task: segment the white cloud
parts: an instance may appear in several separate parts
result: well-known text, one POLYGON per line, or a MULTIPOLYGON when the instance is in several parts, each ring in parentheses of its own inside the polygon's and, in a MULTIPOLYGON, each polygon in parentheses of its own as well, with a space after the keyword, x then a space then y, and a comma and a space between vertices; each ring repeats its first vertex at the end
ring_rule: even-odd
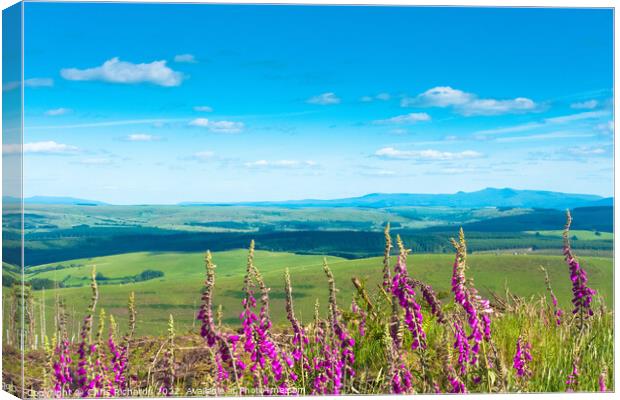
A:
POLYGON ((211 112, 213 111, 212 107, 208 106, 195 106, 194 109, 195 111, 204 112, 211 112))
POLYGON ((428 90, 415 97, 406 97, 401 100, 401 107, 451 107, 458 113, 465 116, 487 115, 495 115, 536 111, 539 107, 533 100, 523 97, 519 97, 512 99, 501 100, 495 99, 481 99, 475 94, 466 92, 447 86, 440 86, 428 90))
POLYGON ((548 123, 558 124, 571 122, 601 117, 609 114, 609 111, 587 111, 589 112, 584 112, 576 114, 569 115, 544 119, 547 124, 548 123))
POLYGON ((611 119, 609 121, 602 123, 596 125, 596 129, 604 134, 608 135, 609 134, 613 134, 614 130, 614 123, 611 119))
POLYGON ((214 151, 210 151, 204 150, 206 151, 202 151, 196 152, 189 156, 179 157, 180 160, 191 161, 193 161, 203 163, 217 159, 214 151))
POLYGON ((333 92, 329 92, 318 95, 319 96, 314 96, 308 99, 307 103, 311 104, 326 105, 337 104, 341 102, 341 99, 336 96, 333 92))
POLYGON ((20 87, 20 82, 18 81, 11 81, 2 84, 2 91, 5 92, 11 91, 16 89, 20 87))
POLYGON ((24 80, 24 86, 27 87, 35 88, 44 87, 52 87, 54 82, 53 79, 49 78, 32 78, 24 80))
POLYGON ((556 150, 548 152, 538 151, 529 153, 529 159, 541 161, 583 161, 588 159, 606 157, 613 157, 613 145, 597 145, 595 146, 578 146, 559 148, 556 150))
POLYGON ((102 157, 96 157, 94 158, 87 158, 76 161, 75 163, 78 164, 90 166, 105 165, 109 165, 114 163, 113 159, 102 157))
POLYGON ((199 127, 206 128, 213 132, 220 133, 237 133, 242 131, 245 125, 241 122, 227 121, 224 120, 220 121, 213 121, 206 118, 197 118, 189 122, 189 125, 199 127))
POLYGON ((83 128, 98 127, 115 126, 138 125, 158 125, 162 126, 166 123, 177 122, 186 122, 187 118, 176 118, 174 119, 150 119, 126 120, 96 122, 77 124, 58 125, 36 126, 28 126, 27 130, 47 130, 68 129, 83 128))
POLYGON ((607 150, 602 147, 593 147, 581 146, 579 147, 575 147, 567 149, 568 153, 578 156, 598 156, 607 154, 607 150))
POLYGON ((379 169, 366 169, 361 172, 361 175, 373 177, 382 177, 395 176, 396 172, 391 170, 379 169))
POLYGON ((509 127, 498 128, 494 129, 481 130, 476 132, 476 134, 479 138, 483 138, 489 135, 493 135, 498 134, 519 132, 526 131, 538 128, 545 125, 543 123, 533 122, 534 123, 529 123, 517 125, 509 127))
POLYGON ((588 100, 588 101, 572 103, 570 107, 574 109, 593 109, 597 107, 598 105, 598 101, 596 100, 588 100))
POLYGON ((178 63, 197 63, 197 62, 194 55, 190 54, 180 54, 182 55, 177 55, 174 57, 174 61, 178 63))
POLYGON ((526 141, 551 140, 559 139, 582 138, 591 137, 596 136, 592 134, 567 132, 561 131, 547 133, 537 134, 521 136, 507 137, 502 137, 495 140, 496 142, 501 143, 506 143, 526 141))
POLYGON ((371 102, 375 100, 387 101, 391 99, 391 95, 389 93, 383 92, 384 93, 380 93, 375 96, 364 96, 360 98, 360 101, 365 102, 371 102))
POLYGON ((56 154, 60 155, 65 154, 73 154, 79 151, 77 147, 65 144, 58 143, 54 141, 42 141, 23 144, 23 148, 18 144, 9 144, 3 145, 3 154, 19 154, 22 150, 24 154, 56 154))
POLYGON ((408 114, 396 116, 388 119, 380 120, 376 120, 372 123, 379 124, 409 124, 418 122, 423 121, 427 121, 431 120, 430 114, 425 113, 412 113, 408 114))
MULTIPOLYGON (((36 88, 43 87, 49 87, 53 86, 53 79, 49 78, 32 78, 24 80, 24 87, 36 88)), ((16 89, 20 87, 20 81, 12 81, 4 83, 3 82, 2 89, 3 92, 7 92, 16 89)))
POLYGON ((470 150, 459 152, 445 152, 431 149, 423 150, 399 150, 392 147, 385 147, 375 151, 375 156, 388 159, 398 159, 402 160, 409 159, 425 160, 432 161, 432 160, 441 161, 476 158, 480 158, 484 155, 480 153, 470 150))
POLYGON ((204 127, 209 127, 210 122, 209 119, 205 118, 198 118, 191 121, 190 121, 189 125, 193 126, 204 127))
POLYGON ((507 133, 523 132, 551 126, 564 124, 591 119, 596 119, 608 115, 609 111, 589 111, 580 113, 548 118, 546 118, 539 122, 533 122, 507 127, 492 129, 477 131, 475 134, 478 139, 488 139, 488 136, 507 133))
POLYGON ((135 64, 128 62, 121 61, 116 57, 105 62, 100 66, 86 69, 66 68, 61 70, 61 76, 67 80, 84 81, 101 81, 125 84, 131 84, 148 82, 157 85, 169 87, 180 85, 183 79, 183 75, 180 72, 174 71, 167 66, 165 60, 148 63, 135 64))
POLYGON ((404 107, 420 106, 427 107, 445 107, 465 104, 473 99, 473 95, 450 87, 436 87, 428 90, 420 94, 414 98, 408 98, 406 97, 401 100, 401 106, 404 107))
POLYGON ((71 112, 73 110, 66 108, 59 108, 55 109, 52 109, 45 112, 45 115, 52 116, 58 116, 66 114, 71 112))
POLYGON ((397 128, 393 129, 392 129, 388 132, 394 135, 406 135, 410 132, 407 129, 397 128))
POLYGON ((317 166, 317 163, 311 160, 304 161, 296 160, 281 160, 269 161, 264 159, 251 162, 246 162, 244 165, 249 168, 263 168, 286 169, 296 169, 313 167, 317 166))
POLYGON ((489 168, 488 166, 478 165, 461 161, 462 162, 439 165, 434 165, 423 173, 430 175, 437 175, 441 176, 448 175, 463 175, 474 176, 487 174, 490 172, 502 172, 509 173, 513 171, 509 168, 505 167, 501 167, 502 163, 494 164, 494 168, 489 168))
POLYGON ((146 134, 142 134, 138 133, 136 134, 132 134, 128 135, 125 139, 128 141, 135 142, 149 142, 154 141, 158 139, 158 137, 152 135, 146 134))
POLYGON ((477 99, 457 107, 457 112, 465 116, 474 116, 479 115, 484 116, 495 115, 533 111, 537 109, 537 104, 529 98, 514 98, 516 99, 506 100, 484 99, 477 99))

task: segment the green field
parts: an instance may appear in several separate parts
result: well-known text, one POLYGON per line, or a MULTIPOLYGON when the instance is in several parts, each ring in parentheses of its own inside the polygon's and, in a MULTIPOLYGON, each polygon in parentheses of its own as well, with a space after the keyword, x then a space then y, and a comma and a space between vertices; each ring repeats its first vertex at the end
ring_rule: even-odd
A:
MULTIPOLYGON (((613 240, 613 233, 609 232, 602 232, 586 230, 571 230, 570 235, 573 240, 613 240)), ((531 231, 525 232, 530 234, 553 237, 561 238, 564 230, 543 230, 541 231, 531 231)))
MULTIPOLYGON (((66 268, 36 272, 60 265, 56 263, 32 267, 25 279, 46 278, 84 287, 57 289, 58 293, 66 299, 69 313, 74 313, 72 329, 77 332, 90 297, 88 278, 93 265, 107 278, 116 278, 138 274, 147 269, 163 271, 164 277, 138 283, 100 286, 100 306, 120 319, 122 325, 127 312, 126 304, 129 291, 135 291, 138 308, 138 334, 160 334, 165 331, 168 315, 172 312, 181 330, 190 329, 199 304, 204 275, 203 253, 141 252, 93 258, 72 260, 61 263, 66 268)), ((539 268, 542 264, 548 271, 553 287, 563 307, 569 308, 571 293, 567 267, 561 256, 542 255, 474 254, 469 257, 470 276, 474 277, 477 287, 487 296, 491 290, 503 296, 506 285, 513 294, 527 297, 545 292, 543 275, 539 268)), ((315 298, 326 299, 328 291, 322 268, 322 256, 302 255, 280 252, 256 251, 255 263, 262 272, 267 284, 271 287, 272 317, 276 323, 285 320, 284 305, 283 274, 285 268, 290 268, 298 316, 307 322, 311 317, 315 298)), ((241 249, 214 253, 213 258, 217 266, 215 303, 223 306, 225 323, 235 324, 238 320, 247 252, 241 249)), ((374 287, 381 281, 382 257, 348 260, 336 257, 327 257, 334 273, 339 290, 339 303, 347 309, 353 292, 352 277, 358 277, 374 287)), ((412 275, 432 285, 445 302, 450 300, 450 280, 454 258, 449 254, 415 254, 410 257, 409 268, 412 275)), ((608 307, 613 305, 613 263, 611 258, 597 257, 581 257, 581 261, 587 270, 591 286, 599 291, 608 307)), ((54 290, 35 291, 35 298, 39 303, 44 293, 47 312, 48 329, 52 329, 54 290)))

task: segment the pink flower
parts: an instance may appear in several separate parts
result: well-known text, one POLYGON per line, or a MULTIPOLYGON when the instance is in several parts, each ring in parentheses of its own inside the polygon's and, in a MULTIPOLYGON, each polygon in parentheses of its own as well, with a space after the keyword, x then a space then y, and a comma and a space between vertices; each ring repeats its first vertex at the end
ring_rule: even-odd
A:
POLYGON ((517 377, 526 377, 532 375, 528 367, 528 364, 532 359, 530 351, 531 349, 531 344, 523 340, 521 336, 517 340, 516 347, 516 351, 513 360, 513 367, 516 371, 517 377))
POLYGON ((566 383, 566 392, 574 392, 578 385, 578 381, 580 373, 579 372, 578 366, 579 358, 576 357, 573 361, 572 367, 572 371, 571 372, 567 378, 566 383))

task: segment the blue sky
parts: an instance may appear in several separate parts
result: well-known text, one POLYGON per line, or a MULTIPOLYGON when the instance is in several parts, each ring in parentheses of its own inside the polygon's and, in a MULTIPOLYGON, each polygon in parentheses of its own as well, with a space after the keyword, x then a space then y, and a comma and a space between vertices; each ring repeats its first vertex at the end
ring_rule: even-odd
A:
POLYGON ((25 195, 75 196, 121 204, 152 203, 163 204, 184 201, 231 201, 345 197, 377 192, 448 193, 496 186, 611 195, 613 190, 612 11, 604 10, 363 7, 331 7, 26 3, 25 10, 25 195))

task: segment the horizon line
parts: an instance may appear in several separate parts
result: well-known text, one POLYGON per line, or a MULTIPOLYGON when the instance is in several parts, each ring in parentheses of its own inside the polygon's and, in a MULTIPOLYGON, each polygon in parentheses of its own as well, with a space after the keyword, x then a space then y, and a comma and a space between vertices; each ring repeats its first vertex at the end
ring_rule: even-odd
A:
POLYGON ((519 192, 543 192, 560 194, 564 195, 593 196, 599 197, 599 200, 610 199, 614 199, 614 194, 608 195, 593 193, 563 192, 551 190, 537 189, 517 189, 510 187, 486 187, 482 189, 469 191, 460 190, 448 193, 441 193, 433 192, 429 193, 413 192, 368 192, 364 194, 329 198, 314 198, 308 197, 296 199, 287 198, 285 199, 263 200, 231 200, 217 201, 195 200, 183 200, 175 202, 165 203, 135 202, 137 203, 115 203, 67 195, 36 195, 19 197, 11 196, 3 196, 3 199, 8 198, 25 201, 29 199, 40 197, 40 198, 59 199, 63 198, 77 200, 86 203, 103 203, 100 205, 127 206, 160 206, 167 205, 171 206, 178 205, 190 206, 195 205, 239 205, 263 203, 274 203, 320 201, 331 201, 355 199, 373 195, 429 195, 427 196, 456 195, 463 192, 469 194, 489 190, 511 190, 519 192))

